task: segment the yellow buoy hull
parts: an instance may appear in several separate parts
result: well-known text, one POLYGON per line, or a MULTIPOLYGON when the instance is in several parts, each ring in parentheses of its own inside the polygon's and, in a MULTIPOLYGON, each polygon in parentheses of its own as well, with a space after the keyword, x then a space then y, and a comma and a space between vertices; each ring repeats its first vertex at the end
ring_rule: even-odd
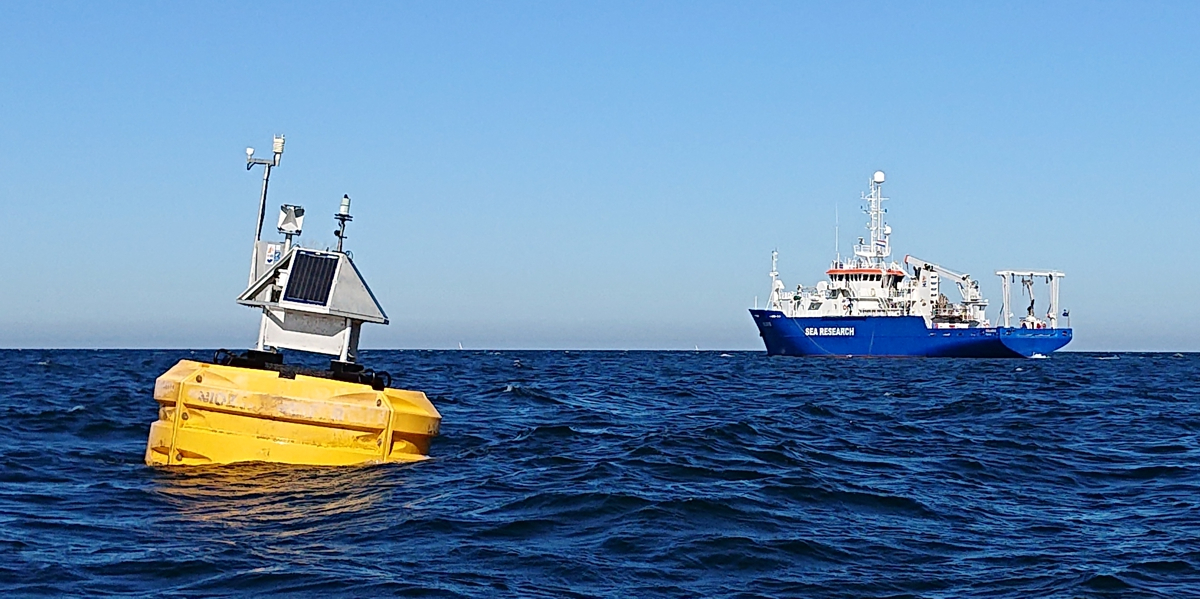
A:
POLYGON ((374 390, 368 385, 297 374, 294 378, 284 378, 279 372, 182 360, 156 380, 154 397, 159 406, 159 419, 151 425, 145 456, 147 465, 200 465, 255 461, 313 465, 337 465, 420 460, 426 457, 431 439, 438 434, 441 416, 423 392, 392 389, 374 390))

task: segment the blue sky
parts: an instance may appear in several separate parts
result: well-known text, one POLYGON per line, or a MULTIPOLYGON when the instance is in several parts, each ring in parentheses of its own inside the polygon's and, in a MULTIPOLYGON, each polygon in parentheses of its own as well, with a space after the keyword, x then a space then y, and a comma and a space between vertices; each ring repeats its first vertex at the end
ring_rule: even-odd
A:
POLYGON ((368 348, 762 348, 746 309, 768 293, 769 252, 777 246, 786 283, 815 284, 832 258, 835 204, 840 212, 843 249, 862 233, 858 198, 872 170, 885 169, 894 248, 975 275, 998 310, 998 268, 1056 268, 1067 272, 1062 305, 1071 309, 1077 350, 1200 350, 1200 285, 1192 267, 1200 218, 1200 3, 730 3, 590 3, 5 3, 0 6, 0 209, 8 258, 0 262, 0 347, 244 347, 253 343, 258 315, 232 301, 244 286, 261 174, 243 169, 245 146, 268 150, 272 133, 287 134, 287 151, 272 180, 271 204, 298 203, 309 209, 304 244, 331 245, 332 215, 343 192, 355 198, 348 245, 393 322, 363 331, 368 348))

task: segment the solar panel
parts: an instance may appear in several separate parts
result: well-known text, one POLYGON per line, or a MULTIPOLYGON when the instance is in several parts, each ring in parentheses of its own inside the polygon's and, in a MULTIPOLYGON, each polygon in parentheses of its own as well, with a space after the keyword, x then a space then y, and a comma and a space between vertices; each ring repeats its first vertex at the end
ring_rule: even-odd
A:
POLYGON ((325 306, 329 298, 338 262, 338 256, 298 251, 293 261, 283 299, 287 301, 325 306))

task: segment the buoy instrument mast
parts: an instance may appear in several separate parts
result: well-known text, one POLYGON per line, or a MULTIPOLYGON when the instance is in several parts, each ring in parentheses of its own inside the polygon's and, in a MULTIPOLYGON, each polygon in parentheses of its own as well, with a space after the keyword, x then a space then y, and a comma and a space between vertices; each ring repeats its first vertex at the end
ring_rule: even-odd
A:
POLYGON ((264 173, 248 286, 236 299, 238 304, 262 310, 255 348, 241 353, 219 350, 210 364, 183 359, 156 381, 154 396, 159 405, 159 419, 152 424, 144 460, 151 465, 194 465, 254 461, 330 465, 423 459, 440 425, 440 415, 424 393, 391 388, 391 375, 366 368, 357 361, 361 329, 363 323, 388 324, 387 316, 344 247, 346 224, 352 220, 350 196, 344 195, 334 219, 338 222, 336 250, 304 248, 294 241, 302 234, 305 212, 300 205, 282 204, 276 225, 283 241, 261 239, 271 169, 280 165, 285 138, 275 136, 272 159, 255 158, 253 149, 247 148, 247 169, 262 164, 264 173), (284 349, 330 356, 328 371, 284 364, 284 349))

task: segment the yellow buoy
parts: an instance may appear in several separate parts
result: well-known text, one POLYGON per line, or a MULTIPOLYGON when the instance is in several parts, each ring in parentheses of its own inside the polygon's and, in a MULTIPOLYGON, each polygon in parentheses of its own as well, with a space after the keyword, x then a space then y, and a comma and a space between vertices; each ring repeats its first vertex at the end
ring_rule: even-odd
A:
POLYGON ((145 456, 146 464, 166 466, 220 464, 249 461, 320 465, 342 465, 423 459, 440 426, 440 414, 422 392, 385 388, 377 391, 369 385, 296 374, 292 379, 282 378, 278 372, 182 360, 157 379, 153 396, 159 405, 159 419, 152 424, 145 456))
POLYGON ((272 158, 255 158, 253 149, 247 148, 247 168, 262 164, 265 170, 248 287, 236 302, 262 311, 256 348, 239 355, 223 350, 209 364, 184 359, 157 379, 154 391, 160 417, 151 426, 144 459, 148 465, 167 466, 219 464, 253 461, 314 465, 333 465, 422 460, 428 453, 431 439, 438 434, 441 416, 423 393, 390 388, 391 376, 365 368, 356 362, 362 323, 389 324, 386 315, 343 245, 346 224, 351 220, 349 195, 343 196, 336 218, 339 224, 337 250, 304 248, 292 241, 302 233, 304 208, 293 205, 282 205, 277 230, 286 237, 282 243, 261 240, 270 169, 279 165, 284 139, 275 137, 272 158), (283 365, 284 349, 330 356, 329 370, 316 370, 283 365))

